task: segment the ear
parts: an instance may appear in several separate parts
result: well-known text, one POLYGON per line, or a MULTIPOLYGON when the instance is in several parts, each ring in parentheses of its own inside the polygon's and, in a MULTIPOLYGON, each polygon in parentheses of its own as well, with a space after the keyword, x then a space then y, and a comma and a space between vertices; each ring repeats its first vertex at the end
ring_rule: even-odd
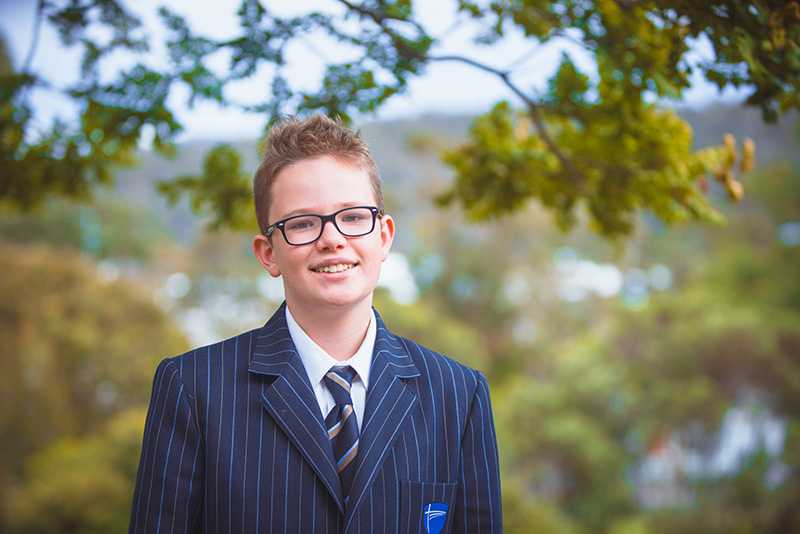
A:
POLYGON ((381 244, 383 259, 384 261, 388 257, 393 241, 395 233, 395 223, 393 219, 390 215, 384 215, 380 220, 380 232, 381 244))
POLYGON ((269 238, 261 234, 256 234, 253 239, 253 248, 254 254, 260 263, 271 276, 276 277, 281 275, 280 269, 275 258, 275 251, 272 243, 269 238))

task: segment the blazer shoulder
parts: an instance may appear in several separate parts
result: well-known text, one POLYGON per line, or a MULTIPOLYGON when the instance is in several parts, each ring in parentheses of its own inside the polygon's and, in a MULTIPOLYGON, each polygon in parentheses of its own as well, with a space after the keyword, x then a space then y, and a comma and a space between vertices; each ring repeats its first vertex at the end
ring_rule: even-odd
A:
POLYGON ((184 379, 189 376, 196 377, 199 373, 212 378, 217 374, 214 370, 224 366, 233 365, 234 358, 246 367, 249 360, 251 348, 260 329, 256 328, 213 343, 193 348, 181 354, 167 357, 160 362, 157 372, 169 372, 173 370, 178 373, 190 396, 194 396, 195 391, 191 384, 195 381, 184 379))
POLYGON ((463 380, 464 384, 468 390, 473 392, 477 389, 479 382, 486 380, 481 372, 462 363, 442 353, 425 346, 411 339, 396 335, 397 339, 405 346, 413 362, 422 373, 430 373, 432 369, 437 369, 437 373, 444 369, 459 381, 463 380))

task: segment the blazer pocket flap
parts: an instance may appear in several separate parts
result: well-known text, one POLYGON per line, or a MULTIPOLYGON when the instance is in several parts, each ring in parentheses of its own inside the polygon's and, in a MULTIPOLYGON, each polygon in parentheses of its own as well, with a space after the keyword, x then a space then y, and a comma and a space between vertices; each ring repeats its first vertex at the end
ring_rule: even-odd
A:
POLYGON ((401 480, 400 533, 444 534, 450 531, 448 525, 454 523, 449 516, 454 512, 453 508, 458 482, 426 482, 401 480))

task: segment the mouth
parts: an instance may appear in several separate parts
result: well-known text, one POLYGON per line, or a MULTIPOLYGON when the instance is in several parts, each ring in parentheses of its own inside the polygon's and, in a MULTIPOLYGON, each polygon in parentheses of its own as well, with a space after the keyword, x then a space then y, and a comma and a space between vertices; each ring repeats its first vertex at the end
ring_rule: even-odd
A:
POLYGON ((358 265, 358 263, 341 263, 339 264, 331 265, 314 268, 310 269, 314 272, 319 273, 337 273, 344 272, 350 270, 358 265))

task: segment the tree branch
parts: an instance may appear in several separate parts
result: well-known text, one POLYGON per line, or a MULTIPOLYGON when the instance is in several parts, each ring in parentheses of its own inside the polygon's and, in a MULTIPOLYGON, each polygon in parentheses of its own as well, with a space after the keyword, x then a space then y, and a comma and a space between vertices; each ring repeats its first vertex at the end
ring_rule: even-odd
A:
POLYGON ((526 62, 543 48, 541 45, 538 45, 533 47, 529 50, 524 53, 514 60, 507 66, 505 70, 510 72, 514 70, 526 62))
POLYGON ((570 159, 564 155, 548 132, 541 110, 541 105, 535 101, 511 81, 509 70, 500 70, 467 57, 455 55, 445 55, 443 56, 428 56, 424 59, 431 61, 452 61, 464 63, 499 77, 507 87, 525 103, 535 127, 548 149, 554 154, 561 164, 568 172, 571 179, 576 188, 581 191, 584 180, 581 174, 570 159))
POLYGON ((445 29, 442 33, 434 37, 434 41, 439 41, 446 37, 459 28, 464 24, 465 20, 461 17, 457 16, 455 20, 451 23, 449 27, 445 29))
MULTIPOLYGON (((454 61, 464 63, 499 77, 507 87, 523 101, 538 133, 547 147, 556 157, 566 171, 573 185, 579 192, 583 190, 584 179, 572 161, 564 155, 547 130, 541 110, 541 106, 510 80, 510 70, 500 70, 467 57, 456 55, 433 56, 420 54, 416 51, 408 48, 386 24, 386 21, 393 18, 355 4, 348 0, 337 0, 349 9, 373 20, 392 40, 402 53, 408 54, 422 61, 454 61)), ((416 21, 404 21, 414 24, 420 32, 425 31, 416 21)))
POLYGON ((350 10, 360 14, 371 19, 386 31, 390 31, 385 24, 387 20, 396 20, 410 24, 416 28, 420 33, 428 35, 427 33, 420 23, 414 20, 405 19, 389 16, 384 13, 374 11, 353 3, 348 0, 337 0, 350 10))
POLYGON ((43 18, 44 0, 38 0, 36 7, 32 38, 28 53, 22 67, 22 72, 26 74, 30 74, 29 71, 38 45, 41 27, 43 22, 43 18))

